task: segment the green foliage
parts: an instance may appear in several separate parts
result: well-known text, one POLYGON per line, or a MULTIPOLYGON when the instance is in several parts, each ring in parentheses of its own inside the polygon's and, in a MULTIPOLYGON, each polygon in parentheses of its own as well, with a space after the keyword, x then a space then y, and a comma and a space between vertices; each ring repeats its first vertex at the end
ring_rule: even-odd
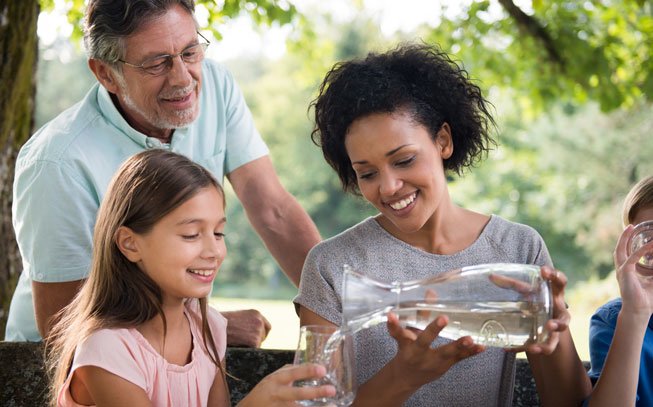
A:
MULTIPOLYGON (((227 20, 235 18, 244 13, 249 14, 255 24, 259 26, 268 26, 272 24, 278 24, 283 25, 293 22, 297 15, 296 7, 288 1, 282 0, 225 0, 221 1, 209 0, 196 0, 196 7, 207 9, 209 26, 216 38, 221 38, 220 28, 227 20)), ((68 13, 68 20, 74 27, 72 38, 78 40, 82 37, 83 17, 83 12, 85 4, 85 0, 67 0, 68 13)), ((39 0, 43 11, 50 11, 55 7, 54 0, 39 0)))
POLYGON ((41 49, 37 72, 37 89, 34 128, 38 129, 62 111, 79 101, 95 82, 95 78, 87 66, 85 54, 74 54, 70 60, 64 66, 59 59, 45 59, 43 50, 41 49))
MULTIPOLYGON (((309 59, 296 41, 291 46, 292 51, 284 59, 274 62, 257 60, 235 61, 227 63, 239 83, 255 119, 257 127, 269 146, 275 167, 283 184, 298 200, 315 222, 323 237, 330 237, 357 223, 374 212, 373 208, 362 199, 344 194, 336 174, 325 162, 319 148, 311 142, 312 121, 309 116, 308 107, 326 70, 342 56, 350 57, 363 54, 368 48, 365 42, 369 36, 371 24, 365 23, 336 27, 324 24, 330 35, 314 31, 316 38, 322 39, 314 46, 322 51, 318 60, 309 59), (317 65, 321 65, 319 69, 312 69, 317 65)), ((273 296, 277 298, 290 298, 294 293, 292 287, 247 221, 243 208, 232 193, 228 193, 227 228, 228 255, 215 288, 215 294, 250 297, 273 296)))
POLYGON ((520 23, 504 9, 488 1, 474 1, 460 13, 451 19, 444 19, 439 26, 424 28, 425 38, 428 42, 440 43, 445 50, 452 52, 465 62, 475 76, 483 79, 485 83, 515 90, 520 103, 528 107, 531 115, 561 101, 581 103, 591 100, 598 102, 604 112, 621 107, 633 107, 643 97, 649 100, 653 94, 653 61, 651 57, 651 45, 653 41, 653 19, 651 2, 629 0, 621 2, 552 0, 532 2, 532 13, 526 15, 526 23, 520 23), (540 28, 536 34, 532 31, 540 28))
MULTIPOLYGON (((514 221, 531 225, 541 233, 550 251, 555 265, 567 273, 572 284, 593 276, 605 277, 613 268, 612 253, 621 229, 621 207, 623 199, 630 188, 637 180, 653 173, 653 163, 650 159, 653 143, 650 130, 653 125, 651 104, 641 104, 631 109, 602 114, 594 103, 580 108, 573 109, 560 105, 533 122, 524 121, 520 116, 520 111, 505 111, 500 114, 502 131, 499 140, 501 145, 484 163, 462 179, 455 181, 451 187, 453 197, 463 206, 487 213, 496 213, 514 221)), ((501 107, 509 103, 510 97, 506 96, 495 103, 501 107)))
MULTIPOLYGON (((471 1, 461 14, 444 20, 436 27, 421 27, 419 35, 428 43, 438 43, 462 62, 484 91, 492 97, 500 125, 499 146, 484 163, 450 184, 451 194, 459 205, 485 213, 494 213, 534 227, 544 236, 556 266, 568 274, 572 285, 586 279, 606 275, 612 268, 611 254, 621 229, 620 208, 623 197, 637 179, 653 173, 650 98, 653 93, 653 71, 650 58, 653 29, 651 2, 533 1, 530 16, 547 31, 561 62, 555 62, 539 38, 521 31, 517 23, 494 1, 471 1)), ((278 61, 252 59, 228 62, 254 115, 256 124, 271 150, 271 156, 283 184, 307 210, 326 239, 376 212, 365 200, 344 194, 334 173, 311 141, 312 119, 308 108, 324 75, 336 61, 365 55, 368 51, 381 50, 402 39, 415 40, 416 34, 406 33, 388 40, 379 32, 378 22, 366 16, 364 10, 347 22, 336 24, 331 16, 311 13, 300 16, 292 5, 277 1, 231 1, 220 2, 200 1, 198 5, 209 10, 212 30, 244 9, 259 24, 291 22, 295 27, 288 45, 289 53, 278 61), (278 8, 279 15, 265 7, 278 8)), ((227 187, 227 241, 229 252, 215 291, 221 295, 291 297, 295 291, 254 232, 234 194, 227 187)), ((75 83, 71 80, 51 80, 69 75, 81 76, 81 71, 67 67, 60 71, 41 62, 37 111, 61 109, 55 104, 64 95, 71 95, 79 90, 64 91, 53 87, 59 83, 75 83)))
POLYGON ((268 26, 274 23, 281 25, 292 23, 297 15, 297 11, 294 5, 287 1, 281 0, 224 0, 222 3, 214 0, 196 0, 198 6, 206 8, 209 14, 209 26, 217 39, 221 38, 220 30, 222 25, 228 20, 237 17, 245 12, 251 17, 253 22, 258 26, 268 26))

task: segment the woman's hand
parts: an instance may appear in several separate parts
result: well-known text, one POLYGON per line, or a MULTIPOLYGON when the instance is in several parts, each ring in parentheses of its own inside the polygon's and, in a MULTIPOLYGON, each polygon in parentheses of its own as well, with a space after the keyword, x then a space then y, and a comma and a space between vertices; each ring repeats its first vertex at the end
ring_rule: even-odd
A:
POLYGON ((314 364, 302 364, 300 365, 287 365, 263 378, 238 405, 240 407, 256 407, 261 406, 280 407, 284 406, 289 407, 296 407, 296 401, 303 400, 308 400, 318 398, 333 397, 336 393, 335 387, 331 385, 297 387, 293 386, 294 381, 312 379, 317 379, 326 375, 326 369, 322 366, 314 364))
POLYGON ((552 308, 553 306, 552 318, 545 324, 544 329, 549 333, 546 342, 527 345, 525 348, 512 349, 512 351, 519 351, 524 350, 529 353, 536 354, 550 355, 556 348, 560 339, 560 334, 569 328, 570 317, 564 297, 564 290, 568 281, 565 274, 548 266, 541 266, 541 273, 542 278, 549 281, 552 294, 552 308))
POLYGON ((618 282, 622 299, 622 310, 636 316, 640 315, 648 321, 653 311, 653 271, 646 273, 646 269, 643 273, 638 272, 638 262, 641 257, 648 252, 653 251, 653 241, 648 243, 628 256, 627 251, 627 245, 633 233, 634 225, 628 225, 622 233, 618 241, 613 254, 617 280, 618 282))
POLYGON ((406 328, 402 328, 396 315, 391 313, 388 317, 388 329, 391 336, 398 342, 398 352, 390 363, 394 365, 396 377, 404 382, 404 386, 415 390, 423 385, 439 378, 452 366, 461 360, 477 354, 483 351, 485 347, 474 343, 468 335, 457 340, 435 348, 430 347, 432 343, 447 324, 449 319, 445 316, 440 316, 433 321, 422 331, 418 331, 406 328))

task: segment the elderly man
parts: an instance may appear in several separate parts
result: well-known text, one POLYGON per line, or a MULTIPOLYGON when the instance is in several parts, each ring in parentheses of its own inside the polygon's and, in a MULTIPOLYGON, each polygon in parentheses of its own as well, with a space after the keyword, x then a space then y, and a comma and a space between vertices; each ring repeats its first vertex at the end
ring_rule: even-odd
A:
MULTIPOLYGON (((5 340, 39 340, 47 335, 55 314, 70 302, 89 271, 93 230, 97 211, 112 175, 126 158, 147 148, 165 148, 185 155, 209 169, 220 180, 226 175, 255 229, 293 283, 298 284, 305 255, 320 238, 317 229, 306 213, 280 183, 268 155, 268 149, 255 128, 251 115, 231 75, 221 66, 203 58, 208 41, 197 32, 193 0, 90 0, 86 10, 85 43, 89 57, 88 63, 98 82, 81 101, 41 128, 22 148, 17 159, 13 207, 13 220, 24 268, 11 304, 5 340)), ((271 326, 259 312, 251 310, 227 313, 229 345, 259 346, 271 326)))

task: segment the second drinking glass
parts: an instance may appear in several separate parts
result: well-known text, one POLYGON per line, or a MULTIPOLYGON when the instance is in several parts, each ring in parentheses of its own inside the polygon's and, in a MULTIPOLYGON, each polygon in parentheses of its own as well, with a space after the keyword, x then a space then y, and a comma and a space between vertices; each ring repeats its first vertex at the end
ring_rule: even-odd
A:
POLYGON ((356 384, 355 377, 353 342, 351 334, 341 332, 334 327, 319 325, 307 325, 301 327, 299 341, 293 364, 312 363, 323 365, 327 371, 326 376, 320 379, 304 380, 295 382, 295 386, 316 386, 330 384, 336 388, 336 396, 332 398, 324 398, 300 401, 299 404, 306 406, 325 406, 329 405, 342 406, 350 406, 355 396, 355 388, 356 384))

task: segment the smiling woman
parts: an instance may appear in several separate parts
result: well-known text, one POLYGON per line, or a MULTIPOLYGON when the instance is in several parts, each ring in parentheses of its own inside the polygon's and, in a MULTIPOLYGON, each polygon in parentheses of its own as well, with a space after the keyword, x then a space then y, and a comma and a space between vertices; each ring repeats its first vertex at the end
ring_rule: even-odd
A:
MULTIPOLYGON (((547 341, 525 347, 544 405, 579 404, 589 391, 590 385, 568 329, 569 317, 563 295, 567 280, 562 273, 554 272, 546 246, 538 233, 531 227, 469 210, 454 203, 449 193, 447 172, 461 174, 483 158, 494 141, 491 136, 494 120, 481 90, 463 69, 439 48, 425 44, 404 44, 384 53, 370 53, 364 58, 337 63, 326 75, 313 104, 316 124, 312 136, 327 161, 338 175, 345 190, 361 195, 378 210, 378 214, 317 245, 306 259, 296 303, 299 307, 301 325, 338 325, 342 324, 343 282, 342 267, 345 263, 357 271, 387 282, 426 279, 454 269, 486 263, 517 263, 541 266, 541 276, 553 286, 553 319, 546 324, 547 341)), ((448 323, 446 316, 438 317, 417 333, 400 325, 396 317, 388 316, 387 331, 379 326, 361 332, 355 337, 359 388, 356 400, 362 403, 381 403, 414 406, 437 404, 448 405, 510 405, 516 354, 474 344, 470 336, 451 341, 438 336, 448 323)))

